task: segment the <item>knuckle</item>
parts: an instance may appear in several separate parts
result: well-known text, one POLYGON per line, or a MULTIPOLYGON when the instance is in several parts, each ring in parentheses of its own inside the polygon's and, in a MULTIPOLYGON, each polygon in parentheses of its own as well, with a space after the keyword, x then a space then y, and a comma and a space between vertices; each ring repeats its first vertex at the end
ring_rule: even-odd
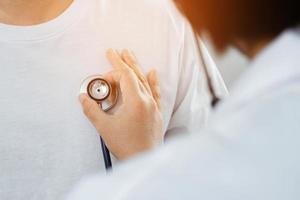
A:
POLYGON ((141 111, 141 112, 145 111, 147 106, 146 105, 145 101, 142 100, 142 99, 138 99, 140 100, 137 100, 136 105, 139 111, 141 111))
POLYGON ((154 100, 151 100, 148 106, 149 107, 149 111, 152 112, 156 109, 156 104, 154 100))
POLYGON ((153 112, 156 108, 156 104, 154 100, 152 99, 148 99, 146 100, 142 100, 138 101, 137 106, 138 104, 138 109, 141 113, 145 113, 148 114, 153 112))
POLYGON ((83 99, 82 104, 83 109, 84 113, 85 111, 89 105, 87 104, 89 104, 87 100, 88 99, 83 99))

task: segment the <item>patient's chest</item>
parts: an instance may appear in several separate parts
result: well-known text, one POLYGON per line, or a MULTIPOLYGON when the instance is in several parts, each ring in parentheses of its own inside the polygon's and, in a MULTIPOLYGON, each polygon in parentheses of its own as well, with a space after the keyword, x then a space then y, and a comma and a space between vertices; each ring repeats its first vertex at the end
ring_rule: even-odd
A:
POLYGON ((24 191, 24 195, 32 193, 33 188, 40 187, 54 187, 48 191, 57 194, 60 189, 55 187, 59 187, 63 190, 84 175, 90 174, 103 169, 98 134, 82 113, 77 98, 81 79, 93 71, 88 69, 89 63, 88 59, 82 59, 77 49, 69 48, 60 49, 55 42, 41 44, 11 45, 1 49, 0 63, 1 69, 0 78, 1 82, 0 87, 1 94, 0 103, 0 156, 1 160, 0 173, 0 186, 8 194, 12 194, 16 191, 24 191), (32 184, 24 184, 24 181, 32 184))
POLYGON ((167 36, 169 27, 155 24, 152 17, 148 17, 148 22, 138 19, 134 12, 128 12, 125 16, 114 21, 109 15, 104 19, 91 9, 90 14, 71 29, 62 33, 43 40, 16 41, 10 42, 0 41, 0 160, 0 199, 32 199, 36 198, 53 199, 64 193, 77 181, 83 176, 104 170, 99 135, 83 114, 77 98, 82 80, 91 75, 104 73, 112 69, 105 57, 105 51, 109 48, 123 49, 128 48, 134 51, 141 65, 143 72, 148 73, 154 66, 161 76, 162 100, 165 129, 171 117, 176 97, 178 80, 178 61, 176 47, 171 45, 167 36), (127 18, 129 13, 132 13, 131 19, 127 18))
MULTIPOLYGON (((141 57, 140 62, 145 73, 155 66, 163 76, 161 82, 163 90, 164 116, 165 128, 171 116, 176 95, 177 77, 168 72, 169 68, 161 66, 168 66, 166 54, 161 57, 153 54, 155 49, 138 47, 137 43, 118 42, 114 40, 110 42, 96 37, 93 33, 90 37, 86 37, 76 40, 71 36, 63 40, 59 39, 50 41, 2 46, 0 50, 0 64, 1 68, 0 79, 0 89, 1 93, 0 104, 0 132, 1 136, 0 145, 1 168, 0 177, 16 177, 20 176, 31 181, 37 181, 46 174, 51 175, 45 180, 54 184, 58 181, 62 182, 66 181, 65 185, 73 179, 103 169, 102 159, 98 133, 83 114, 77 98, 81 82, 86 77, 93 74, 104 73, 112 69, 105 57, 105 52, 109 47, 118 48, 125 47, 132 48, 141 57), (56 177, 61 175, 65 176, 61 181, 56 177), (154 57, 153 61, 150 56, 154 57)), ((19 187, 27 187, 20 184, 19 187)))

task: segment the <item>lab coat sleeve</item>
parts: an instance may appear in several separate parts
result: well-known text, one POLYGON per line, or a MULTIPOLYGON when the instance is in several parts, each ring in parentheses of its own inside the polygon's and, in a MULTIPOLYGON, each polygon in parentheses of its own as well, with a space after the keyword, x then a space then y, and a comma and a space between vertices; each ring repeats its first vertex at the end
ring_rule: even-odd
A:
POLYGON ((96 176, 77 187, 69 200, 86 199, 92 200, 101 199, 128 200, 148 200, 152 199, 165 200, 200 199, 212 200, 221 199, 227 200, 280 199, 299 199, 300 195, 299 185, 300 177, 299 171, 300 161, 298 154, 300 137, 298 133, 300 128, 299 120, 300 116, 299 97, 299 86, 297 94, 293 88, 289 95, 280 96, 276 95, 272 99, 264 98, 246 107, 230 113, 221 114, 224 123, 216 124, 224 131, 215 133, 214 128, 207 130, 208 132, 185 139, 178 140, 148 157, 130 163, 115 171, 113 177, 96 176))
MULTIPOLYGON (((179 57, 180 60, 179 65, 179 82, 177 90, 177 96, 174 110, 168 129, 167 136, 176 134, 180 132, 192 133, 201 128, 206 124, 211 108, 211 95, 208 89, 207 82, 207 78, 204 70, 205 70, 197 48, 197 41, 189 23, 184 21, 183 36, 179 57)), ((206 64, 215 89, 218 96, 222 97, 227 95, 227 91, 224 83, 216 67, 203 43, 201 41, 202 54, 204 55, 206 64)))

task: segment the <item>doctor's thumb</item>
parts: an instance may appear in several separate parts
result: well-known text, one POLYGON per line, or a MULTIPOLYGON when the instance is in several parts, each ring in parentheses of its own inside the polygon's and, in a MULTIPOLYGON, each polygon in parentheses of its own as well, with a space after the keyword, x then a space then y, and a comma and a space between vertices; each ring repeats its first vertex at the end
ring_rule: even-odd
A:
POLYGON ((107 120, 109 117, 99 106, 97 103, 85 94, 80 94, 79 96, 79 100, 82 106, 83 110, 83 111, 86 116, 97 129, 98 129, 99 125, 100 127, 106 124, 107 120))

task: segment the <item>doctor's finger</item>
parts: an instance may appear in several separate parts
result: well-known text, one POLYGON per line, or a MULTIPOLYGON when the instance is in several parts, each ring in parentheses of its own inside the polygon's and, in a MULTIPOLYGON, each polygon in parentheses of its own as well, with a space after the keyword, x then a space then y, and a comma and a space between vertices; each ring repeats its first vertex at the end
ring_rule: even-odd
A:
MULTIPOLYGON (((109 49, 107 52, 107 58, 114 68, 114 69, 119 71, 123 73, 118 73, 119 75, 124 74, 131 75, 131 72, 134 72, 133 69, 130 68, 127 63, 124 62, 120 54, 114 50, 113 49, 109 49)), ((136 74, 135 74, 136 76, 138 75, 136 74)), ((119 79, 121 77, 120 75, 119 79)))
POLYGON ((128 50, 126 49, 124 50, 123 50, 121 55, 123 60, 124 60, 127 65, 133 70, 138 77, 141 82, 142 85, 146 88, 149 93, 151 93, 151 90, 148 82, 140 68, 137 63, 136 57, 128 50))
POLYGON ((131 68, 124 62, 122 58, 119 54, 119 53, 114 50, 110 49, 107 52, 107 58, 115 69, 120 70, 124 72, 124 74, 130 74, 130 75, 134 74, 137 78, 137 82, 141 90, 141 92, 147 92, 147 90, 146 88, 141 82, 137 76, 131 68))
POLYGON ((79 96, 79 100, 82 106, 83 110, 84 113, 91 122, 97 129, 100 127, 105 127, 108 123, 110 116, 105 113, 95 101, 90 98, 85 94, 80 94, 79 96))
POLYGON ((158 74, 156 70, 152 70, 148 75, 147 79, 148 79, 149 84, 153 95, 153 97, 156 103, 158 108, 161 112, 162 108, 161 103, 161 93, 160 89, 159 80, 158 74))
POLYGON ((114 70, 104 75, 105 79, 114 84, 119 85, 122 95, 124 99, 132 97, 135 97, 141 93, 140 86, 138 82, 138 79, 134 73, 134 72, 127 70, 114 70))
POLYGON ((114 69, 125 70, 129 70, 130 68, 122 59, 118 52, 112 49, 110 49, 106 52, 106 56, 109 61, 113 67, 114 69))

